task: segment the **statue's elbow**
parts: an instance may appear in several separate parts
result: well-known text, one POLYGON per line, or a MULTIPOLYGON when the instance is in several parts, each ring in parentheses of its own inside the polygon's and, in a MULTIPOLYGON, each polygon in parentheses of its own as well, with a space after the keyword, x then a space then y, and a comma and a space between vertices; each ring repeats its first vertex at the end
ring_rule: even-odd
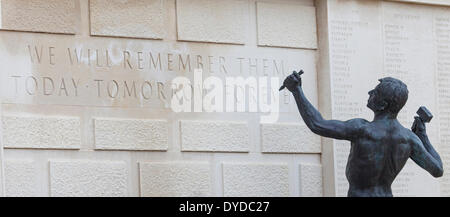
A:
POLYGON ((436 178, 441 177, 443 176, 443 172, 444 172, 442 167, 438 167, 433 173, 432 175, 436 178))
POLYGON ((320 135, 321 131, 320 127, 316 124, 314 123, 312 123, 308 126, 311 131, 315 134, 316 134, 320 135))

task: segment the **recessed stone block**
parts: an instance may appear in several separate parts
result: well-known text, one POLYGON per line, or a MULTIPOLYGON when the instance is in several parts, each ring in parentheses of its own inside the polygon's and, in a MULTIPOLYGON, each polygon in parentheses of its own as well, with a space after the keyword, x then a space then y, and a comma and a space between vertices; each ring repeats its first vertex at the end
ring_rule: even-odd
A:
POLYGON ((131 150, 167 150, 168 146, 168 125, 167 121, 163 120, 137 119, 111 119, 97 118, 94 120, 95 138, 95 148, 98 149, 131 150))
POLYGON ((180 123, 182 151, 204 151, 227 152, 249 152, 249 135, 247 123, 243 122, 213 121, 181 121, 180 123))
POLYGON ((5 196, 8 197, 29 197, 38 196, 37 171, 34 162, 30 160, 5 160, 5 196))
POLYGON ((76 117, 61 117, 39 116, 3 116, 3 139, 5 148, 33 148, 56 149, 79 149, 81 141, 80 138, 80 119, 76 117))
POLYGON ((120 0, 90 0, 90 9, 91 35, 142 38, 161 39, 165 36, 164 25, 164 11, 163 0, 130 0, 126 1, 120 0))
POLYGON ((140 172, 140 186, 141 196, 174 196, 178 197, 180 196, 184 197, 201 196, 211 196, 211 188, 210 169, 209 164, 200 162, 181 162, 161 163, 139 162, 140 172))
POLYGON ((178 40, 188 41, 211 42, 220 43, 245 44, 246 27, 248 24, 248 4, 246 1, 234 0, 220 1, 222 0, 177 0, 176 4, 177 12, 177 22, 178 40))
POLYGON ((257 2, 257 16, 258 38, 258 45, 265 46, 287 47, 296 48, 304 48, 313 49, 317 48, 317 38, 316 21, 315 8, 313 7, 296 4, 287 4, 273 3, 257 2))
POLYGON ((323 195, 322 169, 321 165, 313 164, 300 164, 300 196, 309 197, 322 197, 323 195))
POLYGON ((321 153, 321 144, 320 137, 312 133, 310 129, 306 125, 294 124, 290 124, 285 123, 281 124, 261 124, 262 152, 271 153, 269 152, 280 153, 321 153))
POLYGON ((250 163, 246 164, 242 163, 223 163, 223 174, 224 196, 229 197, 238 197, 242 196, 249 197, 282 197, 289 196, 288 168, 287 164, 258 164, 250 163))
POLYGON ((22 31, 43 32, 56 33, 75 34, 76 30, 76 15, 77 13, 74 0, 3 0, 0 2, 1 10, 1 29, 22 31))
POLYGON ((108 197, 127 196, 127 178, 128 174, 125 162, 101 161, 50 161, 50 186, 51 196, 62 197, 108 197))

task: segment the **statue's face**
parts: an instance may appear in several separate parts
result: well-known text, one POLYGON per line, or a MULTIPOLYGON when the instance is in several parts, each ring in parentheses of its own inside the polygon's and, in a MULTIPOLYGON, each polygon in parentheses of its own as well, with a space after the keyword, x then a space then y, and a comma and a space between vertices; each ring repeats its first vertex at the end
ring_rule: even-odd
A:
POLYGON ((380 92, 379 89, 380 88, 378 84, 374 89, 368 92, 369 96, 368 103, 367 102, 367 107, 371 109, 371 110, 375 112, 380 110, 380 101, 382 101, 381 97, 379 93, 380 92))

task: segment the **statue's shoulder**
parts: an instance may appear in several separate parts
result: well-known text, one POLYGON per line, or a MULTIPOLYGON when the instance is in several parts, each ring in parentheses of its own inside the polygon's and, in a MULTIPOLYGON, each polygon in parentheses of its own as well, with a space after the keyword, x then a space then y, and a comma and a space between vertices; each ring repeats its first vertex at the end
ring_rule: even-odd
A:
POLYGON ((415 141, 420 141, 420 139, 412 130, 407 128, 403 128, 403 131, 404 133, 407 137, 410 142, 415 141))
POLYGON ((347 121, 347 123, 354 125, 357 127, 363 127, 367 126, 370 122, 362 118, 354 118, 356 119, 351 119, 347 121))
POLYGON ((354 118, 356 119, 351 119, 347 121, 347 124, 351 126, 352 129, 353 127, 353 132, 358 133, 361 135, 367 134, 366 133, 369 129, 370 122, 362 118, 354 118))

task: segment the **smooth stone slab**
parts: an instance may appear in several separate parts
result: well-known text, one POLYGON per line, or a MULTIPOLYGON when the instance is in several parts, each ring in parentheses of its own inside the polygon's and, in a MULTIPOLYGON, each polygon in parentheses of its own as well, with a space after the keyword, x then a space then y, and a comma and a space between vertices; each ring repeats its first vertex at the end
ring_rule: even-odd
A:
POLYGON ((265 46, 317 49, 317 39, 316 20, 315 7, 305 6, 297 4, 286 4, 257 2, 257 13, 258 45, 265 46))
POLYGON ((248 6, 246 1, 236 0, 220 1, 222 0, 177 0, 176 4, 177 16, 177 26, 178 40, 187 41, 209 42, 239 44, 245 44, 246 40, 246 32, 248 16, 248 6))
MULTIPOLYGON (((321 109, 329 112, 329 119, 348 120, 354 118, 364 118, 371 121, 374 115, 366 106, 368 97, 367 92, 377 85, 379 78, 392 77, 400 79, 408 86, 409 94, 408 101, 397 117, 399 121, 405 128, 410 128, 417 110, 420 106, 424 105, 431 111, 438 111, 437 107, 446 101, 438 96, 439 88, 435 88, 439 73, 440 56, 445 52, 440 52, 435 48, 445 47, 445 39, 439 37, 441 30, 433 28, 445 23, 439 24, 440 20, 448 19, 449 15, 448 10, 442 7, 434 7, 423 5, 399 3, 384 1, 345 1, 327 0, 329 41, 322 44, 329 44, 329 55, 323 58, 329 58, 329 69, 322 71, 322 75, 329 73, 330 94, 332 99, 328 105, 322 105, 321 109)), ((326 173, 328 177, 324 177, 327 195, 346 196, 349 188, 345 173, 348 156, 350 149, 350 142, 339 140, 325 140, 333 144, 324 144, 324 159, 324 170, 332 171, 328 168, 334 168, 335 171, 326 173)), ((420 196, 438 196, 445 190, 440 182, 446 179, 435 179, 424 170, 417 166, 412 161, 408 161, 405 167, 399 174, 392 187, 395 196, 409 195, 420 196), (425 184, 427 188, 420 188, 425 184)), ((432 120, 427 126, 427 133, 434 147, 439 150, 445 167, 448 162, 448 150, 439 148, 447 146, 438 143, 439 139, 439 121, 432 120)))

